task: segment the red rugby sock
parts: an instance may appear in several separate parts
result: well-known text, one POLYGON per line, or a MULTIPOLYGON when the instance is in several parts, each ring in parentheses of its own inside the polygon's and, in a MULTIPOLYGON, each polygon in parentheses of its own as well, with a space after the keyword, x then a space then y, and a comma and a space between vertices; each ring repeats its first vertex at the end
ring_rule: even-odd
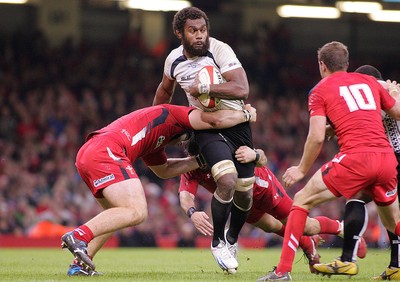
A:
POLYGON ((94 236, 91 230, 85 225, 82 225, 77 228, 73 230, 74 234, 74 237, 79 240, 81 240, 87 243, 89 243, 94 237, 94 236))
POLYGON ((312 250, 313 248, 313 244, 312 240, 310 236, 301 236, 299 242, 299 246, 303 251, 312 250))
POLYGON ((284 238, 280 260, 275 273, 281 273, 290 272, 292 268, 293 263, 298 246, 299 248, 299 243, 300 239, 303 234, 306 220, 309 213, 309 211, 303 208, 297 206, 293 206, 290 212, 288 220, 286 225, 286 229, 284 238))
POLYGON ((338 220, 334 220, 329 218, 325 216, 318 216, 314 218, 319 221, 320 225, 320 234, 332 234, 336 235, 340 233, 340 223, 338 220))

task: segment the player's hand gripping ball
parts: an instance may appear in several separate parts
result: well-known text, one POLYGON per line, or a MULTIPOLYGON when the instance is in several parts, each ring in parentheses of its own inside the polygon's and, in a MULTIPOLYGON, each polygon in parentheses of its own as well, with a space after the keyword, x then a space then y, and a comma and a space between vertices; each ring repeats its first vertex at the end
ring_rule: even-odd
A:
MULTIPOLYGON (((201 84, 219 84, 224 82, 224 80, 221 74, 218 69, 217 69, 212 66, 205 66, 199 71, 198 76, 199 80, 201 84)), ((202 94, 197 98, 204 107, 208 108, 212 108, 217 107, 220 102, 220 98, 210 97, 209 94, 202 94)))

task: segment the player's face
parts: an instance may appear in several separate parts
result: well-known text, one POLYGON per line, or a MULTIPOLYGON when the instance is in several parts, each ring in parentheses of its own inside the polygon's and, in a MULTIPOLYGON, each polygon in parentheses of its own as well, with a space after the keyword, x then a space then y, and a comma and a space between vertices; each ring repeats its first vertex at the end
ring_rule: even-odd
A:
POLYGON ((188 19, 185 24, 184 28, 184 32, 182 35, 182 44, 187 54, 186 55, 190 57, 200 56, 205 55, 209 48, 209 36, 208 31, 205 20, 202 18, 200 19, 192 20, 188 19))

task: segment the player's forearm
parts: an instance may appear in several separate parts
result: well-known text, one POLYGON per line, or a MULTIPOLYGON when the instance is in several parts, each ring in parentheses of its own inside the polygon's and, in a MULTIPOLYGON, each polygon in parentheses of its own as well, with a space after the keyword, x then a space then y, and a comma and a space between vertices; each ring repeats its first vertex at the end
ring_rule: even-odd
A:
POLYGON ((228 128, 237 125, 237 124, 249 121, 251 118, 251 114, 248 112, 233 110, 224 110, 222 111, 221 111, 213 112, 218 115, 218 122, 215 123, 217 128, 228 128))
POLYGON ((210 91, 209 95, 212 97, 215 97, 223 99, 232 100, 244 100, 248 98, 249 94, 249 88, 245 86, 247 85, 241 84, 239 84, 233 81, 229 82, 227 82, 220 84, 211 84, 210 87, 210 91))
POLYGON ((160 166, 154 166, 150 167, 157 176, 164 179, 171 178, 178 176, 189 171, 195 170, 199 167, 197 162, 194 156, 190 156, 192 157, 180 158, 168 158, 166 163, 160 166))
POLYGON ((180 205, 185 214, 186 214, 188 210, 192 207, 195 207, 194 197, 188 192, 186 191, 181 191, 179 195, 180 203, 180 205))
POLYGON ((259 167, 266 166, 268 161, 268 160, 263 150, 259 149, 254 150, 258 153, 258 157, 257 154, 256 157, 255 162, 256 160, 256 166, 259 167), (257 159, 258 158, 258 161, 257 159))
POLYGON ((228 128, 236 125, 240 123, 251 121, 252 122, 256 121, 256 117, 255 112, 251 112, 247 110, 239 111, 241 110, 221 110, 210 113, 211 112, 204 112, 202 119, 212 127, 210 128, 228 128))

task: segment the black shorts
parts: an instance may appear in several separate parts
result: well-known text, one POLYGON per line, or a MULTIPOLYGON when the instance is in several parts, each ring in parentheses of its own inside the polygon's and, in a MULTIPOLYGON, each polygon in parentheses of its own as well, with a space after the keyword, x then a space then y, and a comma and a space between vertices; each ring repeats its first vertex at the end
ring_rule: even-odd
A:
POLYGON ((201 152, 210 168, 215 164, 223 160, 231 160, 233 161, 238 172, 238 178, 248 178, 254 176, 255 163, 254 162, 243 164, 237 161, 235 157, 235 151, 241 146, 247 146, 253 149, 252 134, 250 124, 248 123, 242 123, 230 128, 224 129, 195 131, 195 138, 196 142, 200 148, 201 152))

